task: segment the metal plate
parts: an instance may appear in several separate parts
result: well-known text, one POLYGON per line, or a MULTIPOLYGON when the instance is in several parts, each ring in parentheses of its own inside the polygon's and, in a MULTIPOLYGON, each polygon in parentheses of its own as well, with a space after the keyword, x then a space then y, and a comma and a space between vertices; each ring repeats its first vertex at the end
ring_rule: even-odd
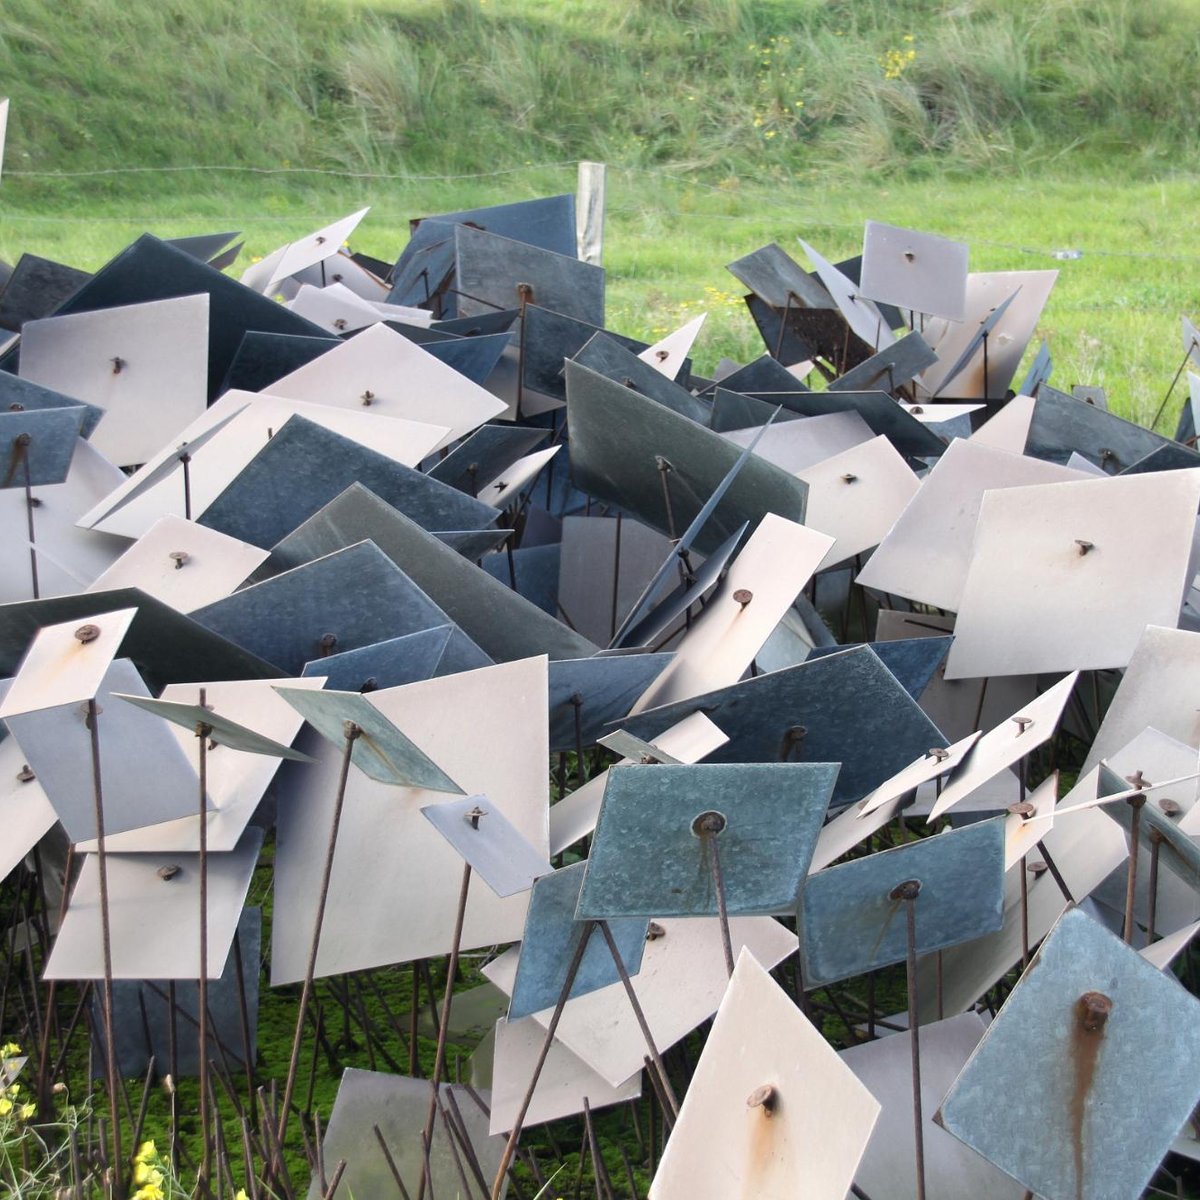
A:
POLYGON ((1009 871, 1018 865, 1025 856, 1032 855, 1039 859, 1038 842, 1051 830, 1054 811, 1058 799, 1059 777, 1058 771, 1054 771, 1026 798, 1034 811, 1027 817, 1017 813, 1010 813, 1005 819, 1005 870, 1009 871))
POLYGON ((94 447, 120 467, 146 462, 159 448, 205 410, 207 395, 209 295, 202 294, 27 322, 22 329, 20 368, 21 377, 102 408, 105 415, 93 437, 94 447))
MULTIPOLYGON (((106 854, 113 977, 119 979, 197 979, 199 964, 199 855, 174 853, 165 863, 161 855, 106 854), (159 874, 163 866, 180 868, 167 879, 159 874)), ((207 859, 208 977, 217 980, 222 974, 252 878, 263 836, 261 829, 246 830, 234 851, 210 854, 207 859)), ((104 978, 97 858, 87 855, 45 970, 44 979, 95 979, 104 978)))
MULTIPOLYGON (((431 678, 438 673, 438 665, 446 650, 454 626, 443 625, 306 662, 302 674, 307 677, 323 677, 329 689, 341 691, 367 691, 398 686, 431 678)), ((491 665, 485 661, 478 665, 491 665)))
POLYGON ((580 260, 465 225, 454 226, 455 276, 452 284, 458 315, 466 316, 518 307, 523 299, 601 327, 604 323, 605 270, 580 260), (532 293, 523 298, 517 284, 528 284, 532 293))
POLYGON ((1078 452, 1110 473, 1115 473, 1129 467, 1161 447, 1173 445, 1170 441, 1151 431, 1068 394, 1043 385, 1039 391, 1028 434, 1026 453, 1062 464, 1072 452, 1078 452))
POLYGON ((450 428, 436 448, 448 445, 505 410, 502 402, 418 345, 384 325, 376 325, 271 384, 270 394, 392 417, 450 428))
MULTIPOLYGON (((461 883, 461 859, 418 810, 442 799, 441 794, 378 784, 359 772, 350 772, 316 971, 322 976, 448 953, 461 883)), ((512 713, 546 711, 546 660, 541 657, 370 693, 371 701, 470 794, 485 793, 540 853, 548 853, 547 732, 544 721, 513 722, 512 713)), ((313 884, 326 854, 340 759, 337 748, 307 735, 299 747, 319 757, 313 766, 284 765, 280 777, 271 978, 276 985, 303 979, 317 900, 313 884)), ((518 940, 523 927, 527 896, 498 900, 485 887, 471 891, 462 944, 464 950, 518 940)))
MULTIPOLYGON (((523 1122, 525 1129, 584 1112, 585 1102, 591 1111, 640 1097, 642 1089, 640 1072, 616 1087, 611 1086, 557 1039, 551 1045, 523 1122)), ((516 1021, 498 1020, 494 1030, 494 1058, 489 1080, 491 1089, 489 1130, 493 1134, 505 1134, 511 1129, 524 1098, 545 1038, 545 1030, 531 1017, 516 1021)))
MULTIPOLYGON (((793 475, 843 452, 872 441, 873 433, 857 411, 847 411, 782 421, 778 419, 764 432, 758 427, 726 431, 723 436, 734 444, 745 447, 761 432, 754 453, 793 475)), ((725 394, 718 388, 718 397, 725 394)))
POLYGON ((803 1180, 805 1194, 821 1200, 839 1200, 847 1194, 880 1112, 879 1103, 748 950, 743 950, 714 1022, 650 1188, 650 1200, 725 1200, 732 1195, 779 1197, 795 1194, 797 1180, 803 1180), (749 1104, 749 1098, 762 1086, 773 1089, 773 1110, 749 1104))
POLYGON ((1019 391, 1027 395, 1040 396, 1042 390, 1052 373, 1053 365, 1047 342, 1043 341, 1030 365, 1019 391))
POLYGON ((26 321, 47 316, 92 277, 89 273, 55 261, 27 253, 22 253, 0 293, 0 328, 18 331, 26 321))
POLYGON ((394 563, 404 563, 403 572, 439 609, 440 619, 423 622, 421 628, 453 621, 487 654, 501 662, 546 653, 557 659, 588 657, 598 648, 549 616, 433 536, 363 486, 355 483, 273 548, 274 560, 287 565, 309 560, 359 538, 368 538, 394 563))
MULTIPOLYGON (((6 832, 0 847, 0 881, 6 880, 8 876, 59 819, 37 777, 24 778, 25 758, 15 739, 8 736, 0 745, 0 825, 6 832)), ((8 684, 5 680, 0 689, 8 684)))
MULTIPOLYGON (((707 918, 664 919, 657 923, 663 933, 645 944, 640 971, 631 981, 658 1050, 664 1052, 715 1013, 730 982, 724 959, 719 921, 707 918)), ((648 1047, 620 982, 568 1002, 557 1031, 557 1037, 612 1085, 616 1087, 641 1069, 648 1047)), ((730 935, 735 958, 744 945, 763 966, 771 970, 797 949, 795 935, 772 918, 731 918, 730 935)), ((501 989, 511 992, 518 954, 515 947, 483 967, 483 973, 501 989)), ((544 1028, 550 1020, 550 1009, 533 1015, 544 1028)))
POLYGON ((256 545, 271 547, 353 483, 363 484, 424 528, 461 530, 485 527, 495 521, 495 510, 392 459, 295 415, 285 423, 199 517, 200 523, 256 545))
POLYGON ((984 497, 946 673, 948 679, 1126 666, 1146 625, 1175 625, 1187 583, 1197 507, 1200 502, 1200 471, 1178 472, 1033 486, 996 492, 984 497))
MULTIPOLYGON (((675 535, 690 523, 739 458, 739 450, 713 432, 572 361, 566 367, 573 478, 576 485, 600 499, 618 505, 667 535, 671 533, 657 458, 670 462, 669 483, 675 535)), ((698 537, 696 547, 705 554, 717 548, 745 520, 756 524, 767 511, 802 523, 805 505, 806 486, 767 462, 748 460, 698 537)))
POLYGON ((710 405, 698 397, 602 331, 597 333, 571 357, 577 363, 704 426, 709 425, 710 405))
POLYGON ((888 806, 926 783, 947 773, 959 765, 981 736, 981 732, 977 731, 937 753, 931 752, 918 758, 875 789, 855 807, 856 814, 860 820, 884 806, 888 806))
POLYGON ((576 256, 576 194, 570 192, 551 196, 413 219, 409 222, 415 234, 426 221, 459 224, 470 224, 480 229, 569 257, 576 256))
POLYGON ((326 649, 348 650, 374 644, 384 639, 448 624, 450 618, 372 542, 360 542, 252 586, 196 611, 193 616, 198 623, 290 672, 299 673, 305 664, 326 649), (333 634, 334 642, 326 648, 321 643, 327 634, 333 634))
POLYGON ((549 435, 549 430, 501 425, 484 425, 474 431, 443 459, 434 464, 427 472, 431 477, 471 495, 478 495, 481 485, 494 478, 535 447, 549 435))
POLYGON ((75 398, 36 384, 4 371, 0 371, 0 411, 38 410, 83 407, 86 413, 79 435, 88 439, 105 413, 102 409, 75 398))
POLYGON ((714 692, 645 712, 620 722, 622 727, 646 740, 698 710, 707 714, 731 739, 712 756, 714 762, 774 762, 786 748, 792 761, 843 763, 831 804, 847 804, 860 799, 927 749, 948 743, 870 648, 865 646, 755 678, 714 692), (803 726, 804 735, 792 732, 803 726))
POLYGON ((269 295, 280 282, 337 254, 370 209, 367 207, 339 219, 304 237, 287 244, 264 258, 256 272, 253 266, 242 275, 242 283, 269 295), (262 265, 271 259, 275 260, 273 269, 263 277, 262 265))
MULTIPOLYGON (((688 764, 698 762, 728 739, 703 713, 695 713, 656 737, 652 743, 644 742, 620 731, 600 741, 621 754, 620 745, 642 748, 648 746, 655 756, 655 761, 688 764), (611 741, 619 736, 619 744, 611 741)), ((607 768, 552 806, 550 814, 550 849, 552 854, 558 854, 591 833, 595 827, 608 777, 607 768)), ((640 753, 637 759, 625 758, 617 765, 630 765, 643 759, 640 753)))
POLYGON ((640 353, 638 357, 668 379, 677 379, 686 384, 690 373, 688 356, 697 337, 707 318, 707 313, 703 313, 676 330, 668 334, 640 353))
MULTIPOLYGON (((392 1171, 373 1131, 377 1125, 401 1177, 414 1196, 422 1173, 423 1157, 421 1137, 431 1096, 429 1081, 348 1068, 344 1072, 325 1133, 322 1156, 328 1174, 341 1159, 347 1163, 338 1191, 348 1197, 383 1197, 397 1191, 392 1171)), ((466 1088, 442 1084, 442 1106, 449 1107, 445 1094, 452 1091, 483 1175, 490 1181, 498 1168, 504 1139, 488 1137, 487 1118, 466 1088)), ((461 1195, 461 1178, 454 1157, 466 1158, 462 1149, 452 1141, 445 1122, 436 1121, 431 1141, 429 1193, 440 1198, 461 1195)), ((306 1200, 321 1200, 323 1190, 319 1178, 312 1179, 306 1200)))
POLYGON ((573 358, 595 334, 600 333, 635 355, 648 349, 647 343, 593 325, 531 303, 524 308, 524 356, 522 362, 523 386, 556 399, 565 399, 563 364, 565 359, 573 358))
POLYGON ((926 954, 983 936, 1000 928, 1003 918, 1004 870, 1004 820, 996 818, 834 866, 809 877, 803 891, 797 919, 801 926, 800 949, 805 987, 811 989, 905 960, 907 943, 905 901, 891 899, 891 891, 905 881, 917 879, 922 886, 915 902, 917 953, 926 954))
POLYGON ((81 623, 73 621, 41 627, 30 645, 0 707, 0 719, 62 705, 79 704, 96 696, 113 661, 116 657, 136 614, 136 608, 127 608, 98 614, 81 623), (85 630, 86 638, 76 636, 85 630))
POLYGON ((60 484, 66 479, 88 410, 80 406, 0 412, 0 487, 10 489, 23 488, 26 482, 26 463, 28 467, 28 481, 31 486, 60 484), (22 438, 30 439, 23 447, 19 442, 22 438))
POLYGON ((552 873, 553 869, 547 857, 537 852, 499 810, 492 807, 485 796, 475 795, 423 808, 422 813, 458 852, 472 869, 497 896, 504 897, 530 890, 538 877, 552 873))
POLYGON ((267 391, 272 383, 342 343, 335 337, 312 337, 262 332, 251 330, 246 332, 231 363, 220 390, 267 391))
POLYGON ((829 384, 830 391, 858 391, 883 390, 891 393, 909 383, 928 367, 937 362, 937 356, 918 333, 913 332, 900 339, 893 345, 847 371, 829 384))
POLYGON ((672 661, 672 653, 626 655, 554 661, 549 668, 550 746, 551 752, 576 749, 576 706, 572 698, 579 697, 579 741, 584 747, 593 744, 602 733, 606 725, 627 715, 638 698, 672 661))
POLYGON ((977 444, 1008 451, 1018 455, 1023 453, 1027 442, 1036 401, 1033 397, 1018 395, 1009 401, 971 436, 970 440, 977 444))
POLYGON ((1200 1096, 1200 1004, 1179 985, 1082 912, 1074 910, 1064 914, 1009 997, 941 1105, 937 1118, 945 1129, 1039 1195, 1058 1200, 1086 1195, 1139 1196, 1200 1096), (1100 1029, 1088 1031, 1079 999, 1091 991, 1110 998, 1112 1008, 1100 1029), (995 1104, 996 1089, 1016 1066, 1025 1085, 1026 1102, 1019 1107, 995 1104))
POLYGON ((876 351, 890 346, 897 340, 876 305, 864 295, 862 289, 836 267, 818 253, 802 239, 798 239, 825 287, 850 327, 861 340, 876 351))
POLYGON ((560 571, 561 547, 554 543, 546 545, 524 546, 512 552, 511 558, 505 553, 487 554, 478 562, 483 571, 522 597, 541 611, 553 617, 558 612, 557 588, 560 571))
POLYGON ((726 823, 715 838, 728 911, 736 915, 780 915, 794 910, 837 776, 838 764, 751 764, 618 767, 610 770, 576 914, 581 918, 644 916, 716 916, 717 896, 708 841, 694 827, 704 813, 719 813, 726 823))
POLYGON ((967 245, 928 233, 906 229, 868 220, 865 224, 860 285, 865 295, 910 311, 960 321, 965 318, 969 249, 967 245))
MULTIPOLYGON (((722 386, 717 386, 715 390, 709 425, 714 432, 725 433, 761 426, 773 418, 776 424, 804 419, 802 414, 770 404, 751 395, 729 391, 722 386)), ((779 386, 790 386, 786 382, 779 386)))
MULTIPOLYGON (((920 1031, 921 1081, 926 1197, 930 1200, 1022 1200, 1025 1190, 951 1136, 933 1121, 933 1114, 987 1028, 979 1014, 967 1013, 923 1026, 920 1031)), ((911 1043, 907 1030, 841 1051, 839 1056, 882 1105, 880 1117, 854 1180, 867 1196, 906 1200, 916 1199, 911 1043)))
MULTIPOLYGON (((722 389, 737 393, 754 393, 766 391, 805 390, 803 385, 790 368, 784 366, 768 353, 763 355, 721 377, 719 381, 722 389)), ((831 302, 826 295, 826 303, 831 302)))
MULTIPOLYGON (((508 1019, 514 1020, 556 1005, 567 980, 568 969, 581 940, 587 935, 588 924, 575 915, 588 864, 580 862, 541 877, 533 887, 512 988, 508 1019)), ((602 933, 598 929, 590 935, 570 991, 570 998, 582 997, 619 980, 619 972, 602 933)), ((609 921, 609 928, 624 966, 630 976, 638 975, 649 929, 649 917, 622 918, 609 921)))
MULTIPOLYGON (((925 690, 935 678, 952 642, 952 637, 929 637, 858 643, 868 645, 914 700, 920 701, 925 690)), ((820 658, 852 648, 849 644, 812 647, 804 661, 820 658)))
MULTIPOLYGON (((342 285, 315 286, 309 283, 302 283, 295 296, 285 305, 292 311, 335 335, 348 334, 382 322, 384 314, 380 309, 342 285)), ((432 315, 425 311, 423 324, 428 324, 432 315)))
POLYGON ((861 585, 954 612, 959 609, 970 563, 980 508, 985 492, 1034 485, 1083 480, 1085 476, 1068 468, 980 444, 976 440, 953 439, 857 577, 861 585))
POLYGON ((772 307, 782 309, 788 306, 789 296, 795 297, 803 307, 818 308, 833 307, 833 301, 828 292, 776 243, 772 242, 727 265, 727 269, 747 288, 772 307))
POLYGON ((531 486, 540 474, 563 448, 561 444, 537 451, 520 459, 484 484, 479 490, 478 497, 483 502, 500 509, 520 506, 522 499, 522 488, 532 492, 531 486))
POLYGON ((381 713, 364 695, 358 693, 276 687, 276 692, 291 705, 332 744, 344 752, 346 724, 352 722, 360 731, 351 748, 351 762, 373 780, 396 787, 414 788, 463 795, 463 790, 407 736, 381 713))
POLYGON ((146 233, 110 261, 57 308, 57 316, 206 293, 209 297, 208 398, 214 398, 247 329, 318 336, 324 332, 265 296, 259 296, 207 264, 201 263, 183 250, 167 244, 146 233))
POLYGON ((160 519, 110 567, 89 584, 85 591, 104 591, 134 586, 185 614, 228 596, 268 558, 269 552, 170 514, 160 519))
POLYGON ((947 811, 981 785, 1004 769, 1016 763, 1049 740, 1054 734, 1078 679, 1078 672, 1073 672, 985 734, 976 742, 944 787, 928 819, 932 821, 947 811))

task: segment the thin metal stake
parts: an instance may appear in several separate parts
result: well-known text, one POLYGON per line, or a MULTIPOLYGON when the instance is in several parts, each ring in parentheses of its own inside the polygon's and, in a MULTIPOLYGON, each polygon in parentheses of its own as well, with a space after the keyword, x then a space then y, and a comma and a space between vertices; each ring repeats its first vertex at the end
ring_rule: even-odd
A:
POLYGON ((1127 801, 1131 810, 1130 846, 1123 933, 1123 939, 1128 944, 1132 945, 1134 930, 1134 906, 1137 872, 1141 811, 1146 799, 1144 794, 1140 793, 1130 797, 1127 801))
POLYGON ((908 1019, 911 1043, 911 1059, 914 1123, 914 1136, 917 1200, 925 1200, 925 1178, 918 1015, 916 930, 915 903, 921 888, 920 881, 913 879, 900 884, 890 894, 890 899, 904 902, 906 910, 907 955, 906 960, 908 1019))
MULTIPOLYGON (((199 885, 200 909, 198 999, 199 1098, 201 1122, 201 1159, 198 1174, 200 1181, 207 1181, 210 1168, 210 1122, 208 1066, 208 944, 207 865, 207 830, 206 809, 208 740, 212 733, 212 725, 198 720, 195 729, 199 750, 199 885)), ((206 689, 199 688, 199 703, 201 708, 206 707, 206 689)))

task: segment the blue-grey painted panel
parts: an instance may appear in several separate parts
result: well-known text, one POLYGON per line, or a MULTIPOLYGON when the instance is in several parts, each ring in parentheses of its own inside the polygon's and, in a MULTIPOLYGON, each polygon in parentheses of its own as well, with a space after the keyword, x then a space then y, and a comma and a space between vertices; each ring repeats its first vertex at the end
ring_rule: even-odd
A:
POLYGON ((490 576, 511 589, 515 580, 515 592, 543 612, 553 617, 557 615, 561 551, 559 543, 541 546, 523 547, 512 552, 511 560, 506 553, 488 555, 481 561, 482 569, 490 576))
POLYGON ((87 412, 83 406, 77 405, 70 407, 30 409, 22 411, 0 411, 0 488, 22 488, 26 482, 26 465, 30 486, 41 486, 61 483, 67 476, 87 412), (22 438, 28 442, 22 447, 22 438))
POLYGON ((431 467, 428 472, 429 476, 472 496, 547 438, 550 430, 502 424, 487 424, 475 430, 450 453, 431 467))
POLYGON ((453 626, 443 625, 309 661, 304 666, 302 675, 308 677, 323 676, 327 678, 326 687, 341 691, 380 690, 432 678, 450 639, 453 626))
POLYGON ((604 332, 597 332, 573 357, 574 361, 704 426, 710 424, 711 408, 709 402, 694 396, 684 387, 668 378, 604 332))
POLYGON ((79 436, 88 438, 104 414, 103 409, 0 370, 0 412, 21 411, 83 407, 85 414, 79 436))
POLYGON ((604 733, 606 724, 624 718, 639 697, 672 660, 674 653, 661 653, 597 657, 556 661, 549 663, 550 751, 573 750, 576 745, 575 719, 576 709, 571 697, 578 696, 581 740, 583 746, 590 746, 604 733))
MULTIPOLYGON (((894 641, 866 643, 898 680, 913 699, 918 701, 948 653, 953 640, 952 636, 940 637, 900 639, 894 641)), ((807 656, 809 661, 851 648, 850 646, 835 645, 815 648, 807 656)))

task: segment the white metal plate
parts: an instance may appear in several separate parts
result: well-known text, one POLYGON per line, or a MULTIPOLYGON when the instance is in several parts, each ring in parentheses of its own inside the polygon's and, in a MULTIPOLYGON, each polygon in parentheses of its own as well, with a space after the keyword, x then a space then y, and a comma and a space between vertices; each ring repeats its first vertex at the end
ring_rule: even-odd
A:
POLYGON ((726 432, 722 436, 736 445, 746 447, 757 439, 754 450, 755 454, 794 474, 854 447, 871 441, 874 435, 858 411, 849 410, 774 423, 764 431, 760 426, 726 432))
POLYGON ((960 321, 965 317, 969 250, 968 245, 935 235, 867 220, 865 226, 862 257, 861 284, 863 294, 875 300, 915 312, 960 321))

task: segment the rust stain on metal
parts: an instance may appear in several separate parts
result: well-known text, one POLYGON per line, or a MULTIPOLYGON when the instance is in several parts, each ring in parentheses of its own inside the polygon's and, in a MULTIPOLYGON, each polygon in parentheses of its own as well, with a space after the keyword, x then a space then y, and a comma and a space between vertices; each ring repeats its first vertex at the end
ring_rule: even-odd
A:
POLYGON ((1070 1046, 1073 1076, 1069 1109, 1077 1200, 1085 1200, 1084 1175, 1084 1131, 1087 1101, 1094 1079, 1107 1021, 1112 1008, 1112 1001, 1102 993, 1091 991, 1080 996, 1076 1003, 1070 1046))
POLYGON ((747 1101, 747 1116, 750 1126, 746 1149, 746 1161, 741 1176, 741 1194, 748 1199, 760 1200, 766 1182, 779 1156, 779 1140, 787 1135, 781 1123, 771 1118, 780 1109, 780 1101, 777 1090, 771 1087, 771 1110, 761 1103, 753 1106, 747 1101))

